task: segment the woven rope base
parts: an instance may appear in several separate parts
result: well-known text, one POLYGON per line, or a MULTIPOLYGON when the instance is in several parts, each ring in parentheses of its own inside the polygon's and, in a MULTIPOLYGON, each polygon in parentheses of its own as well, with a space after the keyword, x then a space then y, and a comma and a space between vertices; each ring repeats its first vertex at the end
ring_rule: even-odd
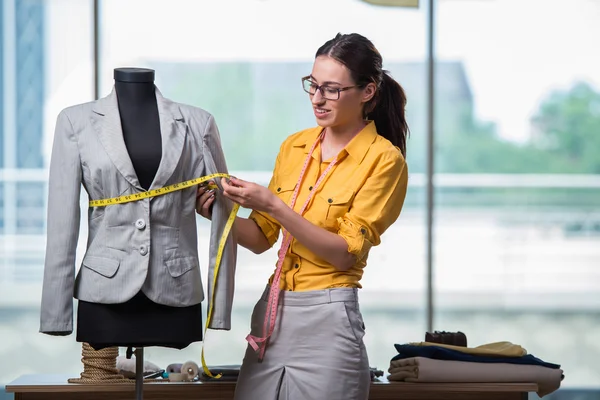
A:
MULTIPOLYGON (((101 383, 118 384, 135 384, 135 379, 129 379, 120 374, 116 367, 116 360, 119 354, 118 347, 111 347, 96 351, 87 343, 82 343, 82 361, 84 369, 79 378, 72 378, 68 379, 68 383, 89 384, 97 384, 101 383)), ((154 383, 168 383, 170 379, 145 379, 143 384, 154 383)))
POLYGON ((118 384, 134 384, 135 380, 125 378, 122 374, 119 373, 116 367, 116 360, 119 354, 118 347, 111 347, 96 351, 87 343, 82 343, 82 361, 84 369, 79 378, 74 378, 68 379, 68 383, 93 384, 103 383, 118 384))

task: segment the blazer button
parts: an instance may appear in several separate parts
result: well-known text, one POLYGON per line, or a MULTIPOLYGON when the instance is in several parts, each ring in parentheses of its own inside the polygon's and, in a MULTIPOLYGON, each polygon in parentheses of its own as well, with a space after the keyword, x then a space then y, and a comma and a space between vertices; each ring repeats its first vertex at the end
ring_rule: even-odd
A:
POLYGON ((145 221, 142 219, 138 219, 135 224, 136 228, 140 230, 144 229, 146 225, 145 221))
POLYGON ((142 244, 139 248, 139 250, 140 254, 144 256, 148 253, 148 249, 147 246, 143 245, 142 244))

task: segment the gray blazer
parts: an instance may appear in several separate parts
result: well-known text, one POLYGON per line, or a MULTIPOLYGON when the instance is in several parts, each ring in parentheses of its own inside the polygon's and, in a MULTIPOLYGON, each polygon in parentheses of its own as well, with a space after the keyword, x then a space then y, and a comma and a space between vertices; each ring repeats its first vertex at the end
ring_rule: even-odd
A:
MULTIPOLYGON (((198 254, 195 205, 197 187, 193 187, 150 199, 88 210, 89 231, 86 252, 79 272, 75 278, 76 248, 80 226, 80 189, 82 185, 92 200, 142 192, 123 139, 115 90, 108 96, 96 101, 66 108, 58 115, 49 172, 47 243, 42 295, 40 332, 51 334, 70 334, 73 330, 73 298, 95 303, 121 303, 130 299, 141 290, 156 303, 179 307, 194 305, 204 300, 198 254)), ((199 108, 176 103, 165 98, 156 90, 162 137, 162 160, 150 189, 158 188, 217 172, 228 173, 217 126, 211 114, 199 108)), ((211 328, 230 330, 234 287, 237 244, 232 230, 226 244, 217 282, 211 328)), ((208 280, 208 295, 210 300, 215 260, 219 240, 232 207, 231 202, 218 195, 213 208, 210 241, 208 280)))

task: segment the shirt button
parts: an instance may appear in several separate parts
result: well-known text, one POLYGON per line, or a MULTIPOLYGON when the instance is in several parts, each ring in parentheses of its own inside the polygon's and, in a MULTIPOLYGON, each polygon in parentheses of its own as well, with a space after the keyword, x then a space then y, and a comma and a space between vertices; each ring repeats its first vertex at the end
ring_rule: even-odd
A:
POLYGON ((138 219, 135 224, 136 228, 140 230, 144 229, 146 225, 145 221, 142 219, 138 219))
POLYGON ((313 187, 314 186, 310 186, 309 189, 309 191, 312 191, 313 187))
POLYGON ((148 253, 148 249, 147 246, 143 245, 142 244, 139 248, 139 250, 140 254, 144 256, 148 253))
POLYGON ((328 203, 331 203, 329 204, 333 203, 333 199, 329 198, 328 201, 328 203))
POLYGON ((299 264, 296 264, 295 263, 294 268, 298 269, 296 268, 299 268, 299 264))
POLYGON ((277 192, 280 192, 281 190, 280 186, 278 189, 277 187, 277 192))
POLYGON ((361 230, 360 230, 363 235, 367 234, 366 233, 366 229, 365 228, 361 228, 361 230))

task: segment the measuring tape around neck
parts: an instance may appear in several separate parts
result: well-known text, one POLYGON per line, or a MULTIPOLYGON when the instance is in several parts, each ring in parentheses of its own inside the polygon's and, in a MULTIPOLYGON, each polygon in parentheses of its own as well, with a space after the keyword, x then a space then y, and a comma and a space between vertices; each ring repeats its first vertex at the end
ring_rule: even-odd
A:
MULTIPOLYGON (((262 361, 267 345, 267 343, 275 328, 280 290, 280 282, 283 264, 288 250, 291 245, 293 238, 289 232, 285 231, 281 247, 278 253, 278 260, 273 280, 270 287, 268 299, 263 326, 263 336, 247 335, 246 339, 251 347, 258 353, 258 359, 262 361)), ((294 210, 298 194, 313 153, 318 143, 323 140, 324 130, 313 145, 308 153, 293 193, 289 207, 294 210)), ((319 187, 338 161, 337 155, 317 180, 298 213, 302 215, 319 187)))
MULTIPOLYGON (((230 174, 220 173, 215 173, 183 182, 143 192, 111 198, 89 201, 89 207, 100 207, 126 203, 163 195, 198 185, 216 178, 230 178, 230 174)), ((211 297, 207 313, 207 318, 204 333, 204 338, 211 322, 218 275, 221 262, 226 241, 231 230, 240 206, 235 202, 228 218, 219 242, 216 258, 212 284, 211 297)), ((210 371, 206 364, 204 354, 204 345, 207 340, 203 340, 201 358, 202 366, 204 374, 212 378, 220 378, 223 374, 213 375, 210 371)), ((207 188, 214 189, 218 189, 217 184, 211 183, 207 188)))

